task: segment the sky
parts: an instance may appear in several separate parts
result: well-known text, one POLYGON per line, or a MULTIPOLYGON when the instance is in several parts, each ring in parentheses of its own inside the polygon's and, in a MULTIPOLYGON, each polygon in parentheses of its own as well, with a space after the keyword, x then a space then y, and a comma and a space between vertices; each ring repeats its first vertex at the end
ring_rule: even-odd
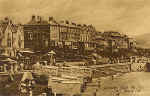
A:
POLYGON ((97 31, 107 31, 111 30, 120 32, 129 35, 133 36, 146 34, 150 32, 150 0, 0 0, 0 18, 5 18, 3 17, 7 16, 18 22, 24 23, 29 21, 30 20, 32 15, 39 15, 44 17, 45 18, 49 18, 47 17, 52 16, 58 20, 67 20, 78 23, 83 24, 91 24, 96 27, 97 31))

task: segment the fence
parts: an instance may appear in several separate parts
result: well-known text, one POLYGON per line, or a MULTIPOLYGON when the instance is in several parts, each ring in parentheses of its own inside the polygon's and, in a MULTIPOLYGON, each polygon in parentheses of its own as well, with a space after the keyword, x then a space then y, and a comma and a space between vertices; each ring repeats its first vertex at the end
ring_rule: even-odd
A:
POLYGON ((56 76, 60 75, 64 75, 75 76, 82 76, 80 77, 87 76, 91 76, 91 72, 92 72, 91 68, 87 68, 83 67, 85 68, 75 67, 63 67, 49 66, 44 66, 46 67, 41 67, 41 68, 36 70, 35 68, 34 72, 39 73, 43 74, 41 73, 43 73, 55 76, 58 75, 56 76))

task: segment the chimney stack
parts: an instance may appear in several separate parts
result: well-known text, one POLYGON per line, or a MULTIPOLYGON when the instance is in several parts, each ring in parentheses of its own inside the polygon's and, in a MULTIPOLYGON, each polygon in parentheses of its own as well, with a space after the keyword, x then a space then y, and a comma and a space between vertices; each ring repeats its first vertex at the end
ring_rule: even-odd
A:
POLYGON ((70 21, 66 20, 66 24, 69 24, 69 22, 70 21))
POLYGON ((37 22, 40 23, 41 23, 41 18, 42 20, 41 16, 37 16, 37 22))
POLYGON ((87 27, 87 25, 85 24, 82 25, 85 27, 87 27))
POLYGON ((12 24, 12 20, 8 21, 11 23, 9 24, 12 24))
POLYGON ((32 17, 32 21, 35 21, 36 18, 34 14, 32 17))
POLYGON ((5 17, 4 20, 5 23, 9 23, 9 18, 7 17, 5 17))
POLYGON ((79 26, 81 26, 81 24, 76 25, 79 26))
POLYGON ((55 20, 53 18, 53 17, 49 17, 49 21, 55 20))

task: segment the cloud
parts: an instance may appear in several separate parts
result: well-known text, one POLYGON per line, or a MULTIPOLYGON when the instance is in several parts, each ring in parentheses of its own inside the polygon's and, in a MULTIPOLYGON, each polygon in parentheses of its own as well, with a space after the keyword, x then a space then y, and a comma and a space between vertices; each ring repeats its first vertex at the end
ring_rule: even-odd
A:
POLYGON ((146 33, 148 33, 150 29, 149 27, 150 15, 149 11, 150 9, 150 1, 148 0, 0 0, 0 17, 6 16, 10 16, 14 18, 16 21, 27 22, 30 18, 30 16, 34 14, 37 15, 41 15, 46 17, 50 16, 54 16, 57 19, 68 19, 75 22, 80 23, 92 24, 96 26, 97 30, 114 30, 122 32, 126 34, 133 35, 138 35, 146 33))

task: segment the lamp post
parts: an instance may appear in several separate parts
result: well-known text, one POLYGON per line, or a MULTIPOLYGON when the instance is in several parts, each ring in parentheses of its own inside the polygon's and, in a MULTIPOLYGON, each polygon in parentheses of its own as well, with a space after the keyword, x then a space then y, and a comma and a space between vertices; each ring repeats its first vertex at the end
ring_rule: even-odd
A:
POLYGON ((30 72, 26 72, 25 74, 24 72, 22 79, 20 83, 20 87, 19 88, 20 92, 19 96, 25 96, 23 95, 28 96, 33 96, 33 91, 32 93, 33 87, 33 86, 35 83, 31 73, 30 72))
POLYGON ((53 50, 49 52, 48 53, 49 57, 50 56, 49 60, 50 58, 50 65, 54 65, 55 63, 55 59, 54 55, 56 54, 53 50))

